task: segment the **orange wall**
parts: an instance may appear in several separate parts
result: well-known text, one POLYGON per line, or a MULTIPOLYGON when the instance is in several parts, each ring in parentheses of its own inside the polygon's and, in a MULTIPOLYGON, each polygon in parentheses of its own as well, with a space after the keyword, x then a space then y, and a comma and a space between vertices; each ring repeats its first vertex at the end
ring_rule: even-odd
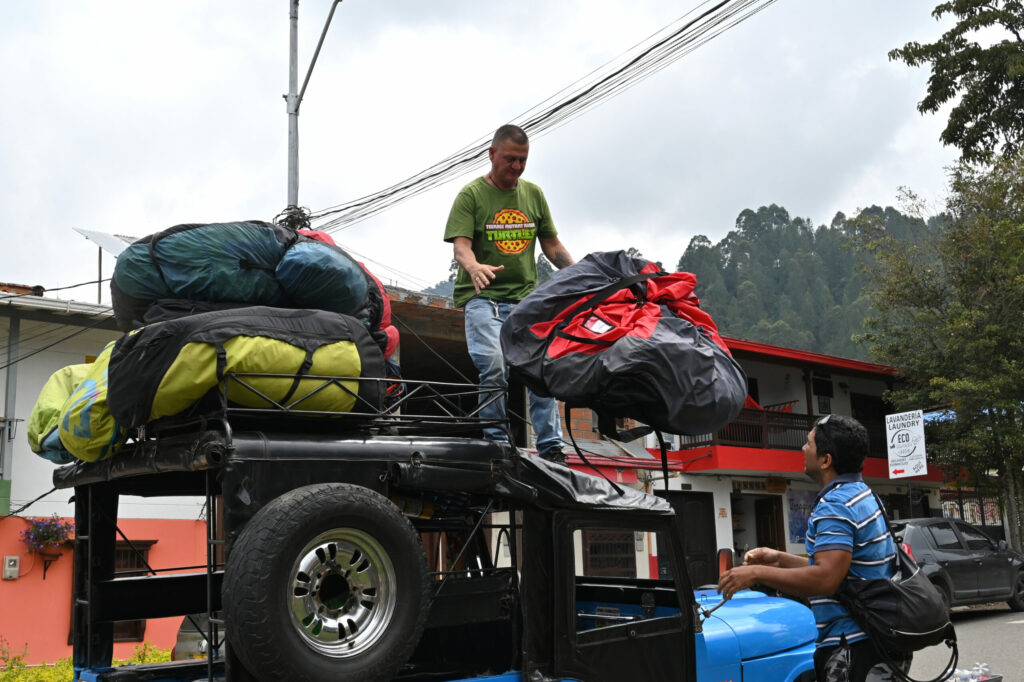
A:
MULTIPOLYGON (((68 642, 71 619, 71 595, 73 570, 73 552, 70 544, 65 547, 60 558, 50 565, 43 580, 43 560, 35 554, 28 554, 19 534, 27 526, 21 517, 0 518, 0 556, 18 555, 21 560, 20 578, 13 580, 0 580, 0 635, 11 652, 20 653, 27 645, 26 663, 52 662, 71 656, 72 649, 68 642)), ((150 549, 148 563, 155 568, 206 565, 206 526, 204 521, 160 519, 121 519, 118 526, 129 540, 158 540, 150 549)), ((182 617, 147 620, 144 638, 161 650, 173 647, 182 617)), ((139 642, 121 642, 114 645, 114 658, 126 658, 132 655, 139 642)))

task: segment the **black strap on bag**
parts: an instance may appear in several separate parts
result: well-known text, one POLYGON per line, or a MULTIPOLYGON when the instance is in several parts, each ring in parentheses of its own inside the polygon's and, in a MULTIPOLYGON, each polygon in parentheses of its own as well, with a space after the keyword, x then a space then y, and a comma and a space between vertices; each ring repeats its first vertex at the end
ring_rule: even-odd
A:
POLYGON ((573 341, 603 346, 611 346, 612 342, 575 336, 562 331, 570 322, 581 313, 595 308, 620 290, 630 288, 638 303, 646 299, 646 285, 642 287, 635 286, 651 279, 667 275, 667 273, 663 271, 644 273, 626 277, 611 283, 598 290, 585 299, 570 306, 571 314, 567 315, 564 319, 549 332, 545 346, 549 345, 555 337, 562 337, 573 341))
POLYGON ((669 492, 669 477, 667 453, 667 443, 664 436, 660 430, 655 430, 655 433, 659 442, 660 453, 661 457, 661 465, 665 490, 669 492))
POLYGON ((584 463, 606 480, 620 496, 624 494, 623 490, 620 486, 610 479, 596 466, 589 461, 578 446, 572 433, 571 422, 571 413, 575 406, 567 404, 565 406, 565 419, 566 431, 576 453, 584 463))
POLYGON ((955 669, 958 659, 958 650, 955 631, 942 600, 935 587, 897 541, 884 506, 877 494, 872 493, 895 546, 896 553, 894 559, 896 570, 893 578, 865 580, 846 578, 835 595, 867 635, 881 661, 888 665, 894 677, 904 682, 940 682, 947 679, 955 669), (927 681, 917 680, 904 673, 895 658, 942 642, 952 649, 950 660, 940 675, 927 681))

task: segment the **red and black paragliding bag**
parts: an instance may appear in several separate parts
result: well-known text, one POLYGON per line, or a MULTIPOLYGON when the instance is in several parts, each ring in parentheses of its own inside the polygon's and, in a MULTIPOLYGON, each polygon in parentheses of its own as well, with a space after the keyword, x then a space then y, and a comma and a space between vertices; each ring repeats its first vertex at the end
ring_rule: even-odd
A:
POLYGON ((574 265, 559 271, 517 305, 502 328, 501 341, 507 363, 534 392, 562 400, 568 407, 591 407, 607 425, 609 418, 632 418, 662 432, 681 434, 711 434, 733 420, 742 409, 747 393, 746 376, 726 348, 711 317, 701 309, 693 292, 697 279, 692 273, 664 273, 657 264, 616 251, 592 253, 574 265))

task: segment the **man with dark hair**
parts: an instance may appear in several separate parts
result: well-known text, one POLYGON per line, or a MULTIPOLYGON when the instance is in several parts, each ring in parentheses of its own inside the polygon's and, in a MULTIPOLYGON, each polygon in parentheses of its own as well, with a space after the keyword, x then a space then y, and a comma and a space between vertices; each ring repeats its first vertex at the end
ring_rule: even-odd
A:
MULTIPOLYGON (((544 195, 538 186, 521 179, 529 152, 527 133, 517 126, 509 124, 497 129, 489 149, 491 167, 488 173, 464 186, 455 199, 448 218, 444 239, 453 244, 454 256, 459 268, 453 295, 455 306, 465 307, 465 327, 468 351, 479 373, 481 386, 502 390, 502 396, 480 411, 485 420, 505 420, 507 412, 506 395, 508 374, 500 343, 500 329, 515 305, 537 286, 535 247, 537 241, 548 260, 558 269, 575 263, 559 239, 544 195)), ((529 413, 536 434, 538 452, 548 460, 564 462, 557 404, 553 398, 542 398, 531 393, 529 413)), ((500 428, 487 428, 484 434, 487 439, 506 440, 506 433, 500 428)))
MULTIPOLYGON (((736 591, 760 584, 794 595, 808 597, 819 629, 814 660, 818 682, 872 682, 893 679, 888 664, 882 663, 872 643, 843 606, 833 597, 843 580, 890 578, 894 574, 896 549, 883 513, 861 475, 869 444, 867 430, 853 418, 838 415, 827 415, 816 422, 803 447, 806 473, 822 487, 816 498, 808 523, 806 539, 807 558, 771 548, 760 547, 747 552, 743 565, 725 572, 720 578, 719 589, 725 599, 731 598, 736 591)), ((898 660, 902 673, 909 672, 911 659, 898 660)))

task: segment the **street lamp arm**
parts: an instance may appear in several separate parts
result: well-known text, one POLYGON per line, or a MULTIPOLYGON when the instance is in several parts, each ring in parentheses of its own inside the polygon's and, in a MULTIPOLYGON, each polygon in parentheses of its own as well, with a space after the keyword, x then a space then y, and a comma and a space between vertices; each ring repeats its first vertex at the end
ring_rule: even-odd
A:
POLYGON ((289 91, 286 97, 286 103, 288 119, 288 188, 287 192, 288 200, 285 212, 290 218, 292 222, 297 224, 301 222, 301 212, 298 207, 298 138, 298 116, 301 102, 337 6, 342 0, 333 0, 331 8, 305 77, 301 90, 296 93, 297 79, 298 5, 300 0, 290 0, 289 71, 289 91))
POLYGON ((343 0, 333 0, 330 10, 306 74, 300 91, 294 105, 296 113, 297 113, 310 79, 314 67, 320 52, 326 35, 332 20, 336 7, 343 0))

